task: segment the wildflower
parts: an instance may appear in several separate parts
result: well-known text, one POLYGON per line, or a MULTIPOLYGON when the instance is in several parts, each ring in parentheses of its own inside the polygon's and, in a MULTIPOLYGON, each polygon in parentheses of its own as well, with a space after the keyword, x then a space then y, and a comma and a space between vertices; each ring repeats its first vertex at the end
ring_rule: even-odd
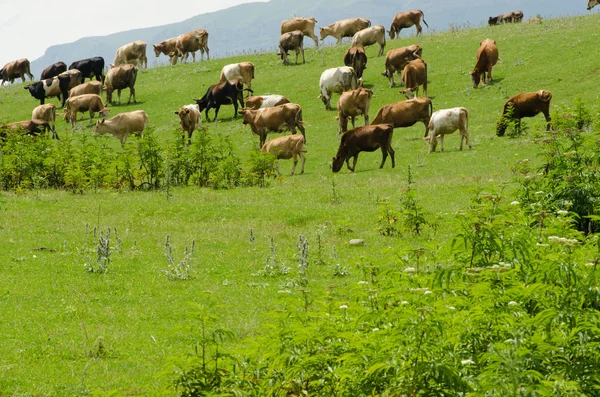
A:
POLYGON ((407 301, 403 301, 402 300, 401 305, 409 305, 409 302, 407 301))
POLYGON ((537 191, 533 194, 537 195, 544 194, 544 192, 542 191, 537 191))
POLYGON ((446 306, 447 309, 452 310, 456 310, 455 307, 451 306, 446 306))
POLYGON ((360 281, 359 280, 358 285, 364 285, 368 284, 368 281, 360 281))
POLYGON ((512 206, 518 205, 521 203, 517 201, 514 201, 509 204, 512 206))
POLYGON ((461 360, 461 364, 464 365, 472 365, 476 363, 473 360, 469 359, 464 359, 466 360, 461 360))
POLYGON ((569 200, 565 201, 564 202, 565 207, 569 208, 570 207, 573 205, 572 201, 567 201, 569 200))
POLYGON ((432 294, 432 291, 428 290, 424 292, 425 295, 432 294))
POLYGON ((554 242, 559 244, 560 245, 569 246, 573 246, 579 244, 579 241, 575 239, 568 239, 563 237, 553 236, 549 236, 548 239, 550 242, 554 242))
POLYGON ((518 303, 514 301, 511 301, 506 305, 510 306, 514 306, 518 305, 518 303))
POLYGON ((540 243, 536 243, 536 246, 545 247, 549 247, 549 244, 540 243))
POLYGON ((416 273, 416 268, 412 267, 408 267, 404 269, 404 272, 407 273, 416 273))
POLYGON ((292 292, 289 290, 279 290, 278 293, 283 294, 289 294, 292 292))
POLYGON ((560 210, 556 212, 558 213, 556 214, 561 215, 567 215, 569 212, 565 210, 560 210))
POLYGON ((343 310, 345 309, 348 309, 348 305, 344 305, 346 304, 342 305, 338 308, 343 310))
POLYGON ((376 332, 379 331, 379 328, 375 327, 377 328, 373 328, 372 332, 376 332))
POLYGON ((594 267, 597 265, 594 263, 586 263, 585 266, 588 267, 594 267))

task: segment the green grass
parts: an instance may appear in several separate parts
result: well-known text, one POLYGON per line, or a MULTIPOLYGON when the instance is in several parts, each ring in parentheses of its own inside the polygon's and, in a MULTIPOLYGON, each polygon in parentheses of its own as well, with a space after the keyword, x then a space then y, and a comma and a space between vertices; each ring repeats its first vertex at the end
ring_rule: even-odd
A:
MULTIPOLYGON (((470 109, 469 129, 473 150, 458 151, 458 133, 446 138, 446 152, 428 155, 421 125, 395 131, 396 168, 379 170, 380 152, 361 155, 354 175, 345 168, 335 177, 329 167, 338 144, 336 112, 326 111, 318 98, 318 79, 323 70, 340 65, 347 45, 306 51, 306 65, 283 67, 275 54, 258 54, 140 71, 136 88, 139 103, 114 107, 113 113, 144 109, 162 142, 168 140, 179 122, 173 111, 203 95, 209 85, 217 81, 223 64, 248 60, 256 64, 255 94, 278 93, 302 105, 308 140, 306 175, 280 178, 267 188, 244 188, 220 191, 190 187, 173 189, 168 200, 164 192, 99 191, 76 195, 63 191, 41 190, 1 193, 0 208, 0 396, 61 396, 85 394, 89 390, 119 390, 126 395, 152 394, 164 389, 169 379, 158 376, 169 357, 191 351, 189 302, 218 302, 213 310, 223 325, 241 338, 259 333, 268 312, 282 307, 279 292, 297 272, 296 243, 300 233, 311 237, 311 255, 315 255, 315 235, 322 235, 326 265, 311 268, 311 289, 343 295, 363 277, 356 264, 372 262, 382 267, 397 266, 399 252, 423 246, 443 251, 456 232, 453 214, 467 205, 475 187, 490 188, 507 184, 510 192, 511 167, 522 158, 536 159, 537 148, 532 139, 542 134, 545 124, 542 115, 526 121, 530 134, 514 139, 495 137, 495 124, 505 100, 516 93, 545 89, 553 92, 552 111, 571 106, 578 97, 589 107, 596 107, 600 84, 596 52, 598 15, 545 21, 541 24, 521 24, 439 33, 388 41, 387 49, 421 43, 429 74, 429 93, 435 109, 462 106, 470 109), (423 237, 385 238, 377 233, 380 197, 396 205, 411 165, 417 196, 426 211, 440 219, 437 235, 428 229, 423 237), (469 76, 480 40, 495 38, 503 62, 494 68, 494 84, 474 91, 469 76), (88 257, 95 258, 94 229, 116 228, 122 241, 122 252, 114 252, 107 274, 90 274, 83 268, 88 257), (196 240, 193 280, 171 283, 162 272, 168 264, 163 255, 165 235, 169 234, 177 260, 183 257, 184 246, 196 240), (268 278, 256 276, 270 252, 269 237, 273 236, 279 258, 292 268, 290 277, 268 278), (333 266, 338 262, 350 270, 350 277, 333 278, 333 266), (365 246, 348 246, 350 238, 365 238, 365 246), (102 338, 106 354, 98 358, 98 338, 102 338), (333 183, 340 203, 333 203, 333 183), (250 229, 257 239, 250 243, 250 229)), ((389 89, 382 73, 384 57, 376 57, 377 47, 367 48, 369 59, 364 85, 375 92, 371 107, 371 118, 380 106, 401 100, 397 87, 389 89)), ((28 119, 37 102, 18 84, 0 90, 0 122, 28 119)), ((231 121, 233 107, 221 107, 220 122, 208 128, 232 139, 242 159, 258 146, 258 140, 239 120, 231 121)), ((71 134, 63 120, 57 125, 59 135, 71 134)), ((117 139, 107 138, 113 150, 121 150, 117 139)), ((283 162, 280 169, 287 174, 291 162, 283 162)), ((83 128, 75 134, 91 134, 91 129, 83 128)))

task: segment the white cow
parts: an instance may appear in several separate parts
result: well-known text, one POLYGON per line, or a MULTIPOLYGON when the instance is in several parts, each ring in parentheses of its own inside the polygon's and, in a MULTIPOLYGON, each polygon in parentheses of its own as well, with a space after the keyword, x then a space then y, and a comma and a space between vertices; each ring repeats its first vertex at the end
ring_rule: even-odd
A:
POLYGON ((246 107, 256 110, 262 108, 269 108, 273 107, 290 102, 285 96, 279 95, 271 94, 273 95, 254 96, 250 96, 246 98, 246 107))
POLYGON ((253 63, 249 62, 241 62, 241 63, 225 65, 222 69, 220 77, 220 82, 229 81, 233 80, 238 79, 248 86, 248 89, 251 89, 251 81, 255 78, 254 71, 255 68, 253 63))
POLYGON ((444 151, 444 135, 451 134, 458 129, 460 132, 461 137, 460 150, 462 150, 463 145, 463 141, 466 137, 466 142, 470 150, 471 148, 468 131, 468 109, 461 107, 457 107, 455 108, 439 110, 433 113, 430 119, 428 128, 430 132, 429 134, 430 146, 429 153, 434 152, 437 144, 436 139, 439 138, 441 142, 441 151, 444 151))
POLYGON ((590 10, 597 5, 600 4, 600 1, 598 0, 588 0, 587 10, 590 10))
POLYGON ((321 94, 318 98, 322 100, 325 105, 327 110, 332 110, 330 102, 332 93, 336 93, 340 94, 346 91, 355 89, 362 85, 362 80, 358 79, 354 70, 352 67, 345 66, 325 70, 320 77, 320 90, 321 94))

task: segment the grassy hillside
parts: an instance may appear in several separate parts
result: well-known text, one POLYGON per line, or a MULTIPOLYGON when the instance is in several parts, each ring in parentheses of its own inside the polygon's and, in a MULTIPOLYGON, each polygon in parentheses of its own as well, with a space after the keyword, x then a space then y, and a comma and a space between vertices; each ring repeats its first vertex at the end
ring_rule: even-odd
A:
MULTIPOLYGON (((315 307, 339 301, 360 302, 365 296, 355 294, 356 283, 369 277, 373 265, 383 274, 396 271, 416 249, 425 248, 424 266, 450 265, 449 243, 457 234, 456 213, 467 207, 476 189, 503 190, 509 199, 514 191, 511 168, 523 158, 536 162, 539 149, 533 139, 545 136, 543 116, 524 121, 529 133, 514 139, 495 137, 495 124, 505 100, 516 93, 545 89, 553 92, 552 111, 560 115, 580 98, 586 106, 597 109, 600 70, 595 53, 599 17, 595 15, 525 24, 455 31, 387 42, 386 50, 419 42, 429 69, 429 93, 435 110, 462 105, 470 110, 469 130, 474 149, 458 151, 458 134, 446 138, 446 153, 427 154, 422 124, 394 131, 393 145, 396 152, 396 167, 379 170, 380 152, 361 154, 354 175, 345 168, 334 176, 329 167, 338 145, 336 112, 326 111, 318 96, 319 75, 327 68, 341 66, 346 45, 306 51, 307 64, 284 67, 272 52, 140 71, 136 87, 138 104, 114 106, 112 113, 142 109, 147 112, 156 135, 162 144, 172 141, 179 122, 173 111, 199 97, 217 80, 223 64, 248 60, 256 64, 255 94, 281 93, 302 106, 308 136, 306 174, 276 179, 270 187, 214 190, 189 187, 160 191, 88 191, 78 196, 65 191, 33 190, 2 192, 0 199, 0 319, 0 396, 57 396, 84 395, 93 390, 117 390, 124 395, 163 395, 173 376, 158 376, 163 370, 172 375, 169 358, 193 351, 193 341, 199 339, 198 321, 189 302, 205 306, 208 313, 219 317, 218 326, 232 331, 240 341, 238 347, 246 348, 253 344, 244 338, 264 334, 263 325, 273 323, 272 313, 300 303, 307 295, 299 285, 297 242, 300 234, 309 237, 311 261, 316 261, 319 235, 324 265, 311 265, 308 280, 315 307), (437 224, 437 229, 426 228, 422 236, 383 237, 377 230, 386 204, 397 206, 411 166, 413 189, 422 207, 437 224), (489 87, 473 90, 470 76, 479 42, 486 38, 496 39, 502 62, 494 68, 494 83, 489 87), (184 247, 196 241, 191 280, 171 282, 164 274, 168 264, 163 252, 168 234, 176 263, 183 258, 184 247), (96 257, 98 231, 116 227, 120 244, 112 233, 114 250, 107 274, 90 274, 83 265, 96 257), (260 274, 268 260, 273 260, 273 247, 279 263, 290 267, 290 274, 271 278, 260 274), (352 237, 366 240, 363 246, 348 245, 352 237), (335 278, 336 269, 345 269, 350 275, 335 278)), ((247 162, 259 139, 232 117, 233 107, 221 107, 219 123, 205 123, 210 133, 231 138, 237 155, 247 162)), ((390 89, 382 76, 384 57, 376 57, 377 48, 370 46, 364 85, 375 92, 371 107, 371 118, 380 106, 401 100, 397 87, 390 89)), ((28 119, 37 102, 19 84, 0 90, 0 122, 28 119)), ((103 137, 107 151, 121 153, 137 146, 133 136, 123 150, 116 139, 103 137)), ((417 282, 399 287, 400 295, 410 301, 409 288, 424 287, 417 282)), ((62 119, 56 127, 62 139, 72 133, 62 119)), ((82 119, 75 136, 93 133, 82 119)), ((290 161, 280 163, 282 171, 289 173, 290 161)))

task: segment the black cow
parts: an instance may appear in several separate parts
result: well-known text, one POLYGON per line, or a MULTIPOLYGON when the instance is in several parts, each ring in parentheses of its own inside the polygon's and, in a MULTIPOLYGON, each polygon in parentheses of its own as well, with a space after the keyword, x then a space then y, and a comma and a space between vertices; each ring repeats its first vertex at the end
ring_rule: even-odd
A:
POLYGON ((252 90, 243 88, 243 83, 236 79, 234 80, 221 82, 210 86, 204 96, 200 99, 194 99, 198 105, 201 113, 205 108, 205 117, 206 121, 210 121, 208 115, 208 111, 213 108, 215 108, 215 117, 214 121, 217 121, 218 113, 221 105, 234 105, 234 118, 237 118, 238 112, 238 100, 241 107, 244 108, 243 91, 253 92, 252 90))
POLYGON ((59 75, 61 73, 67 71, 67 65, 63 62, 58 62, 51 65, 44 69, 41 75, 40 80, 49 79, 59 75))
POLYGON ((69 67, 69 70, 74 69, 78 69, 82 74, 82 83, 88 78, 92 79, 92 75, 95 76, 97 81, 104 83, 104 74, 103 74, 105 62, 102 57, 94 57, 90 58, 73 62, 69 67))
POLYGON ((40 104, 44 104, 45 98, 57 96, 63 107, 68 96, 69 86, 71 82, 71 75, 65 74, 48 79, 42 80, 38 82, 30 84, 24 87, 24 89, 28 89, 31 95, 35 98, 40 100, 40 104))

